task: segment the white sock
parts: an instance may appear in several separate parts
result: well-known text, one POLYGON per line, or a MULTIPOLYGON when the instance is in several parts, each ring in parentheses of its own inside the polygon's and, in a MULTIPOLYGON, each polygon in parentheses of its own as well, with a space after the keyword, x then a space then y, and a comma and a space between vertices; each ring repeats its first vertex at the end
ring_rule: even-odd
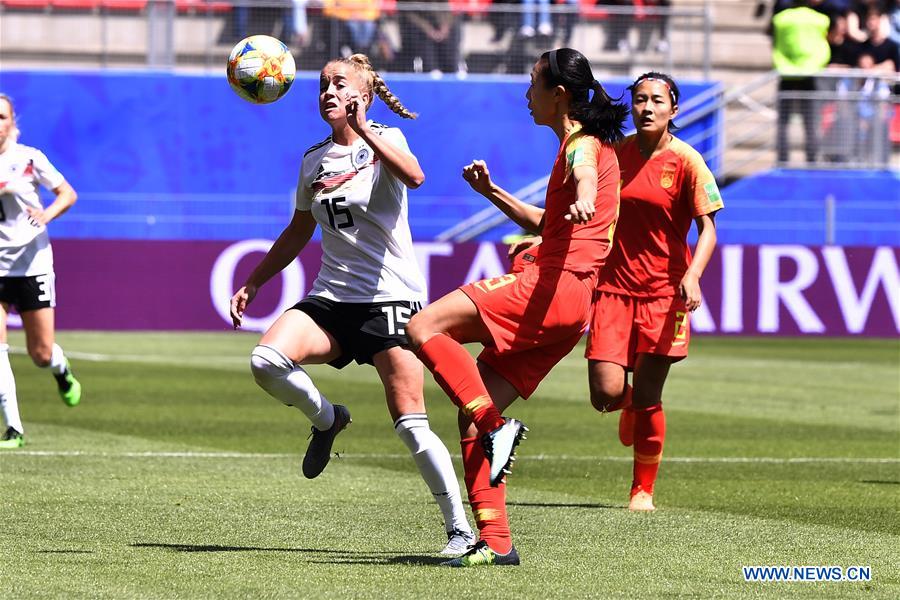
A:
POLYGON ((306 415, 315 427, 320 430, 329 429, 334 421, 334 408, 319 391, 305 371, 273 346, 257 345, 251 353, 251 370, 258 385, 272 396, 288 406, 294 406, 306 415))
POLYGON ((19 433, 24 433, 24 429, 19 415, 15 382, 8 355, 9 345, 4 343, 0 345, 0 412, 2 412, 4 420, 7 426, 16 429, 19 433))
POLYGON ((414 413, 401 416, 394 424, 395 431, 409 449, 420 472, 441 510, 447 531, 456 529, 468 532, 472 531, 467 520, 461 497, 459 485, 448 450, 442 441, 429 427, 427 415, 414 413))
POLYGON ((50 362, 49 366, 54 374, 59 375, 64 373, 67 367, 67 361, 62 349, 58 344, 54 343, 52 347, 50 362))

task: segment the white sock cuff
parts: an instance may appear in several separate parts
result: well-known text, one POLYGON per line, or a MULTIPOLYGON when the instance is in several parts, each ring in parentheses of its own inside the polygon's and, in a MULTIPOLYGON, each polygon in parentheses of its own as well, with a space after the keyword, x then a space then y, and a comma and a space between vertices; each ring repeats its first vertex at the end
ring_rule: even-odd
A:
POLYGON ((427 414, 423 413, 409 413, 398 418, 394 423, 394 427, 398 434, 403 431, 407 431, 416 428, 426 428, 430 429, 427 414))
POLYGON ((415 455, 426 451, 433 445, 433 441, 437 436, 431 431, 428 420, 427 415, 423 413, 412 413, 399 417, 394 424, 395 430, 398 435, 411 452, 415 455))
POLYGON ((295 366, 294 362, 279 350, 274 347, 260 344, 256 346, 251 353, 251 363, 255 357, 261 359, 280 369, 288 371, 292 370, 295 366))
POLYGON ((6 343, 0 343, 0 353, 7 353, 9 352, 10 346, 6 343))

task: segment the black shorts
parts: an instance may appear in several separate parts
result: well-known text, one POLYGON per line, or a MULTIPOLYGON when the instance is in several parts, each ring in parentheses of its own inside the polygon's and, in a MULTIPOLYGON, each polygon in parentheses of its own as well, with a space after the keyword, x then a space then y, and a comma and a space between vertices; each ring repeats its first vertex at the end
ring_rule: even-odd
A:
POLYGON ((18 313, 46 308, 52 308, 56 306, 55 277, 53 273, 34 276, 24 276, 0 277, 0 303, 11 305, 15 307, 18 313))
POLYGON ((376 303, 354 303, 338 302, 314 296, 305 298, 292 307, 309 315, 315 323, 335 338, 341 350, 341 355, 328 364, 340 370, 354 360, 359 364, 373 364, 373 356, 389 348, 408 345, 405 326, 411 317, 422 308, 419 302, 395 301, 376 303))

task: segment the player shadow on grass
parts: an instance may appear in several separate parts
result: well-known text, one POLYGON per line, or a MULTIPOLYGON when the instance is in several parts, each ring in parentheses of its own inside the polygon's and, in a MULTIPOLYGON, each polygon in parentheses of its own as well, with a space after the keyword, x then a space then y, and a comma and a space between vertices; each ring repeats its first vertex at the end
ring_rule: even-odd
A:
POLYGON ((292 548, 241 546, 232 546, 212 544, 180 544, 158 543, 133 543, 128 545, 133 548, 149 548, 162 549, 177 552, 249 552, 254 551, 277 552, 290 552, 316 554, 325 554, 340 555, 325 561, 308 561, 312 563, 335 564, 382 564, 437 565, 448 558, 443 557, 424 555, 403 555, 393 556, 396 552, 385 551, 379 552, 356 552, 352 551, 309 548, 292 548))
MULTIPOLYGON (((337 554, 355 555, 356 553, 343 550, 333 550, 317 548, 295 548, 273 547, 239 546, 233 546, 213 544, 181 544, 159 543, 133 543, 128 545, 133 548, 154 548, 180 552, 248 552, 255 551, 278 552, 316 553, 337 554)), ((372 554, 395 554, 392 552, 384 552, 382 553, 369 553, 372 554)))
POLYGON ((336 564, 387 565, 392 565, 396 564, 405 565, 438 565, 452 558, 447 556, 421 555, 401 555, 390 557, 381 556, 381 554, 393 554, 391 553, 359 553, 345 552, 346 557, 326 560, 314 560, 309 563, 336 564))
POLYGON ((540 503, 526 502, 508 502, 507 506, 513 507, 538 508, 575 508, 598 509, 623 509, 628 507, 623 504, 614 505, 595 503, 562 503, 544 502, 540 503))

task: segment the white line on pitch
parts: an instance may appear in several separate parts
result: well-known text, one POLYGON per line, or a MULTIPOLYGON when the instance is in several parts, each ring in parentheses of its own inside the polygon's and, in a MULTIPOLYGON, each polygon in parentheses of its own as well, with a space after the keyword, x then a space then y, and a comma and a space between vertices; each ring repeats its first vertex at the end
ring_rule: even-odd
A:
MULTIPOLYGON (((300 454, 278 453, 201 452, 184 451, 165 452, 161 451, 127 452, 62 451, 19 450, 2 453, 7 457, 20 456, 43 457, 136 458, 233 459, 272 459, 295 458, 300 454)), ((665 462, 674 463, 798 464, 900 464, 900 458, 879 457, 682 457, 665 457, 665 462)), ((523 460, 536 461, 629 462, 633 459, 629 456, 593 456, 551 455, 541 454, 531 456, 523 455, 523 460)), ((399 459, 408 458, 407 454, 378 453, 363 454, 339 453, 340 457, 347 459, 399 459)))

